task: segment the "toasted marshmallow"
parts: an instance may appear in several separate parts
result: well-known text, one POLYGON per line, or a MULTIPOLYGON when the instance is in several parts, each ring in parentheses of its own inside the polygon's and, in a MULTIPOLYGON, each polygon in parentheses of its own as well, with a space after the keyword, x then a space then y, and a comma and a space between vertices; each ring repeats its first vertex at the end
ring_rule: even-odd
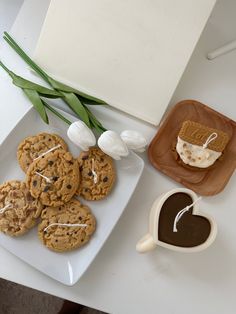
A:
POLYGON ((213 150, 207 148, 203 148, 202 146, 192 144, 185 141, 178 137, 176 148, 176 150, 180 157, 183 162, 188 165, 200 168, 206 168, 214 164, 214 163, 222 154, 221 152, 217 152, 213 150))

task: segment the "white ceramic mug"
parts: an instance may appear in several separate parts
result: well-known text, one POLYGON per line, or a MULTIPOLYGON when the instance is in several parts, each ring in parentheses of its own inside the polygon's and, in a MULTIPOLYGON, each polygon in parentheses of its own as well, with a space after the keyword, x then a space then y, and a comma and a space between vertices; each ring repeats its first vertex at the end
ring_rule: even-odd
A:
POLYGON ((136 250, 141 253, 143 253, 153 249, 159 245, 166 248, 177 251, 184 252, 196 252, 201 251, 205 249, 211 245, 214 241, 217 233, 217 227, 216 223, 213 218, 206 214, 199 211, 199 203, 197 202, 192 206, 192 215, 196 215, 201 216, 205 218, 209 221, 211 227, 209 235, 205 242, 196 246, 190 247, 186 247, 178 246, 161 241, 158 238, 159 216, 163 205, 166 200, 172 195, 178 193, 184 193, 188 195, 192 198, 193 202, 197 201, 198 198, 196 194, 192 190, 184 188, 177 188, 170 191, 159 196, 153 204, 150 212, 149 225, 149 232, 139 240, 136 246, 136 250))

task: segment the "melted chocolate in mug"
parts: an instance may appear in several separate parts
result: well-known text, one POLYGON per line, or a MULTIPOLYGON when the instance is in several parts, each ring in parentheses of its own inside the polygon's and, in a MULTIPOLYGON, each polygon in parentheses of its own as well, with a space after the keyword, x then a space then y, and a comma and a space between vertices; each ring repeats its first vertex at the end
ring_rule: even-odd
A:
POLYGON ((199 245, 205 242, 209 236, 211 231, 211 227, 210 223, 207 218, 197 215, 192 215, 193 207, 190 208, 189 211, 185 212, 178 222, 177 225, 177 232, 173 232, 173 227, 175 218, 179 211, 183 209, 187 206, 193 203, 193 199, 186 193, 179 192, 172 195, 166 200, 162 206, 159 217, 158 235, 158 239, 163 242, 173 245, 183 247, 194 247, 199 245))

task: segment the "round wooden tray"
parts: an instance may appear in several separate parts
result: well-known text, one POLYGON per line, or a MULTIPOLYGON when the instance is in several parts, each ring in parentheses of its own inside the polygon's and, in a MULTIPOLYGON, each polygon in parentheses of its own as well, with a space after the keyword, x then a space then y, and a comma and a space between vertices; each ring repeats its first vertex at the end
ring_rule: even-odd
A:
POLYGON ((148 155, 153 166, 168 176, 192 190, 201 195, 214 195, 222 191, 228 182, 236 167, 236 122, 205 105, 197 101, 191 100, 184 100, 175 105, 168 115, 150 144, 148 150, 148 155), (201 124, 224 131, 229 135, 230 140, 226 147, 222 160, 216 161, 215 166, 207 169, 189 169, 179 164, 175 159, 172 149, 173 143, 176 143, 177 137, 183 122, 187 120, 190 120, 201 123, 201 124))

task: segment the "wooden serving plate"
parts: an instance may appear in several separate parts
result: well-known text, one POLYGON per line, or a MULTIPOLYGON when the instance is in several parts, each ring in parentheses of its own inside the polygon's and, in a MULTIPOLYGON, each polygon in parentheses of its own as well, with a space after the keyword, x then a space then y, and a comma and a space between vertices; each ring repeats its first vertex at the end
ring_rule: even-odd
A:
POLYGON ((150 144, 148 150, 148 155, 153 166, 168 176, 192 190, 201 195, 215 195, 223 190, 233 173, 236 167, 236 122, 205 105, 197 101, 191 100, 184 100, 175 105, 168 115, 150 144), (173 143, 175 143, 182 124, 186 120, 192 120, 213 128, 219 129, 229 134, 230 140, 227 145, 221 160, 216 161, 214 166, 207 169, 189 169, 179 164, 174 157, 173 149, 173 143))

